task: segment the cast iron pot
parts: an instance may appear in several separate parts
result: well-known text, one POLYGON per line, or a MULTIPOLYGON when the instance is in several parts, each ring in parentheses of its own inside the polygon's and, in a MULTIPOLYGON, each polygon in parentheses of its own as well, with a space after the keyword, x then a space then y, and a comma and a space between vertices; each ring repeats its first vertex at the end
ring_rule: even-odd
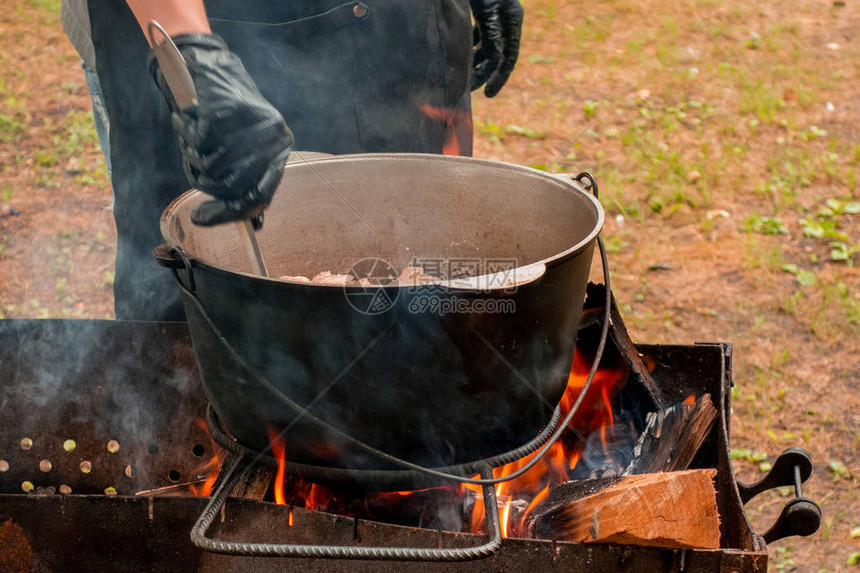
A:
POLYGON ((167 207, 160 225, 166 243, 155 251, 161 263, 176 272, 205 391, 223 427, 245 446, 265 450, 272 435, 285 430, 286 458, 293 462, 351 469, 393 469, 287 406, 260 382, 261 377, 318 418, 354 438, 397 457, 430 467, 469 463, 514 450, 533 439, 549 421, 567 383, 595 242, 605 217, 599 203, 576 182, 518 166, 472 158, 403 154, 377 154, 333 157, 288 163, 258 239, 272 278, 254 276, 235 225, 203 228, 190 223, 190 211, 209 196, 193 189, 167 207), (382 270, 395 273, 416 261, 444 280, 435 285, 350 287, 310 284, 274 278, 285 275, 311 277, 322 271, 378 276, 382 270))

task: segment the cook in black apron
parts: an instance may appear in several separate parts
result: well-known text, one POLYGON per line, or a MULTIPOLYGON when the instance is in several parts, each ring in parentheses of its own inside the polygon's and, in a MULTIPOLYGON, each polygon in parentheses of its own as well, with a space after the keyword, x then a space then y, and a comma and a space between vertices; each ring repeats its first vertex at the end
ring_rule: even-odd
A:
MULTIPOLYGON (((469 0, 372 0, 345 2, 334 0, 302 0, 278 2, 270 0, 212 0, 205 3, 213 33, 220 35, 241 59, 263 96, 280 111, 294 135, 297 149, 338 154, 365 152, 410 152, 441 153, 448 124, 421 111, 423 106, 463 112, 456 115, 468 118, 470 107, 470 71, 472 35, 469 0)), ((110 142, 118 244, 114 290, 117 319, 183 320, 177 289, 169 273, 157 265, 151 253, 162 242, 158 222, 165 207, 188 187, 169 111, 145 64, 150 48, 126 2, 115 0, 88 0, 98 71, 111 124, 110 142)), ((471 154, 471 139, 459 149, 461 154, 471 154)))

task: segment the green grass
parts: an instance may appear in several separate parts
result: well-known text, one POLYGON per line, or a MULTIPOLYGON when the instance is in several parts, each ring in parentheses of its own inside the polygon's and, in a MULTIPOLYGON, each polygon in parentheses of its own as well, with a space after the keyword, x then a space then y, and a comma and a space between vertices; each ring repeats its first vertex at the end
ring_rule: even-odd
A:
POLYGON ((774 86, 760 79, 753 82, 745 82, 741 87, 738 99, 738 113, 743 114, 749 114, 754 115, 760 120, 766 123, 773 123, 785 106, 782 96, 774 86))
POLYGON ((98 138, 91 112, 73 111, 66 115, 60 125, 53 131, 57 132, 52 136, 52 143, 57 152, 66 157, 76 157, 87 151, 92 151, 98 147, 98 138))
POLYGON ((62 4, 61 0, 26 0, 26 3, 31 7, 39 11, 51 14, 60 14, 61 4, 62 4))
POLYGON ((0 114, 0 142, 9 143, 19 141, 26 130, 26 125, 13 115, 0 114))

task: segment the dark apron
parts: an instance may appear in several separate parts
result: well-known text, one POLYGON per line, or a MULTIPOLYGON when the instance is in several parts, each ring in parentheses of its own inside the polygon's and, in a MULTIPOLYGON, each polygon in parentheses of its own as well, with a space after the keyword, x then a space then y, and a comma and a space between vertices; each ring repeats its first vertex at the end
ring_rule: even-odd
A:
MULTIPOLYGON (((427 109, 458 110, 457 119, 468 118, 471 29, 468 0, 369 0, 345 3, 331 0, 216 0, 205 3, 212 27, 239 56, 264 95, 281 111, 295 136, 297 149, 338 154, 366 152, 404 152, 441 153, 452 126, 427 109)), ((163 242, 158 225, 163 208, 188 188, 166 105, 145 65, 149 47, 136 21, 123 0, 88 0, 99 77, 110 122, 112 173, 118 243, 114 292, 117 319, 180 320, 185 319, 171 273, 157 265, 151 250, 163 242)), ((471 138, 459 136, 460 154, 471 155, 471 138)))

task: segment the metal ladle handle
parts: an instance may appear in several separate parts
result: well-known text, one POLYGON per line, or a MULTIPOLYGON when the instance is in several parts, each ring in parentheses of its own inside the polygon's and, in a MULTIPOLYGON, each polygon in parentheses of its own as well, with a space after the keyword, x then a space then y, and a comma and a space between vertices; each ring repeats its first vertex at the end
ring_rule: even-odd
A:
POLYGON ((147 25, 147 34, 153 52, 157 60, 162 73, 173 97, 180 110, 185 110, 198 105, 196 89, 183 56, 165 30, 159 23, 153 20, 147 25), (157 42, 155 35, 156 30, 162 37, 162 41, 157 42))
MULTIPOLYGON (((148 38, 162 73, 173 97, 180 110, 185 110, 198 105, 197 92, 183 56, 173 41, 162 26, 154 20, 149 22, 147 29, 148 38), (156 31, 162 36, 161 42, 156 42, 156 31)), ((268 271, 257 240, 253 224, 250 219, 235 222, 241 240, 247 253, 252 271, 257 275, 268 277, 268 271)))

